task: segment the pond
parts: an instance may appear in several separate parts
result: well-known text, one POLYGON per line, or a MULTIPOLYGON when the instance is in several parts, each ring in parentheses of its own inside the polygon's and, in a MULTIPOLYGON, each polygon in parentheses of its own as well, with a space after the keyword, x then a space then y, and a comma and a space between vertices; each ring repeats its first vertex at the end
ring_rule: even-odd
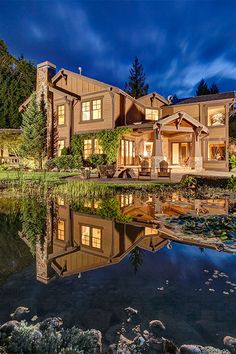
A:
POLYGON ((236 253, 236 199, 226 195, 198 199, 186 197, 182 192, 150 193, 128 193, 100 199, 84 198, 69 202, 61 197, 45 199, 36 198, 16 198, 7 194, 0 197, 0 295, 1 299, 0 312, 0 323, 8 320, 11 313, 19 306, 25 306, 31 309, 32 316, 36 314, 41 319, 51 316, 62 316, 65 326, 78 326, 85 329, 94 328, 101 330, 106 345, 113 343, 117 334, 126 318, 124 308, 131 307, 138 310, 139 322, 146 329, 150 320, 160 319, 166 326, 165 336, 174 340, 177 344, 192 343, 222 347, 223 337, 227 335, 235 336, 236 301, 236 274, 235 269, 236 253))

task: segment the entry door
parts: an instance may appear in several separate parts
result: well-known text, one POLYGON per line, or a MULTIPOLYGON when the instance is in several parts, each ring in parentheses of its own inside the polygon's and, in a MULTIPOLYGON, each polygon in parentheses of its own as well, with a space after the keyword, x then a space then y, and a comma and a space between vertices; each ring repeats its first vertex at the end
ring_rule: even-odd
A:
POLYGON ((179 165, 180 161, 180 154, 179 143, 172 143, 172 164, 175 165, 179 165))
POLYGON ((130 140, 121 139, 121 164, 124 165, 133 165, 134 161, 134 142, 130 140))

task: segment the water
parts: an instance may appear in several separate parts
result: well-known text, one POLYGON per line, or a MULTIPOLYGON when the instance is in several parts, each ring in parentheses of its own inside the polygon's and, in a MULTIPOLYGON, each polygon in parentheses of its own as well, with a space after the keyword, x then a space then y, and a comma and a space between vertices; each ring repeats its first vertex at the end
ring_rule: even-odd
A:
POLYGON ((106 344, 112 343, 123 322, 127 318, 123 309, 130 306, 139 311, 139 321, 143 328, 147 328, 149 320, 160 319, 167 327, 165 336, 174 340, 177 344, 192 343, 222 347, 223 337, 227 335, 236 336, 235 326, 236 310, 235 306, 236 292, 235 254, 234 231, 235 201, 228 197, 201 200, 189 199, 175 193, 162 196, 148 195, 137 196, 129 194, 98 200, 81 200, 70 205, 62 198, 41 203, 33 199, 14 201, 10 198, 0 199, 1 221, 0 240, 1 244, 0 303, 0 323, 9 319, 9 315, 18 306, 28 306, 31 310, 32 316, 37 314, 40 319, 54 315, 63 317, 65 326, 77 325, 83 328, 96 328, 102 331, 106 344), (210 229, 208 236, 185 233, 186 216, 197 219, 215 216, 226 224, 210 229), (223 233, 230 221, 233 225, 227 232, 227 238, 223 233), (219 243, 223 245, 225 251, 219 252, 219 243))

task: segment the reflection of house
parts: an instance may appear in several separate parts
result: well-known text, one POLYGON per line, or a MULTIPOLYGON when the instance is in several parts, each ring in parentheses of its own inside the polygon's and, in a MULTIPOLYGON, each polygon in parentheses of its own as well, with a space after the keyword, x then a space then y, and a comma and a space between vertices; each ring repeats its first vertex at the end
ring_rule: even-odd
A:
MULTIPOLYGON (((164 159, 174 166, 188 166, 195 169, 228 170, 228 153, 226 147, 228 143, 228 124, 235 100, 235 93, 231 92, 195 97, 175 102, 166 99, 155 92, 138 99, 132 97, 118 88, 73 72, 63 69, 56 72, 56 66, 48 62, 38 64, 37 73, 37 91, 39 95, 44 91, 48 112, 48 155, 60 154, 63 147, 70 147, 73 134, 93 133, 103 130, 111 130, 117 127, 125 126, 131 128, 132 132, 124 135, 118 151, 117 161, 120 168, 128 166, 139 166, 142 159, 147 159, 152 167, 158 167, 160 161, 164 159)), ((97 138, 91 135, 84 140, 84 159, 94 153, 101 153, 102 149, 97 138)), ((29 101, 28 99, 21 107, 22 111, 29 101)))
POLYGON ((15 165, 19 163, 19 159, 17 155, 16 156, 17 141, 18 140, 21 133, 21 129, 0 129, 0 164, 2 164, 15 165))

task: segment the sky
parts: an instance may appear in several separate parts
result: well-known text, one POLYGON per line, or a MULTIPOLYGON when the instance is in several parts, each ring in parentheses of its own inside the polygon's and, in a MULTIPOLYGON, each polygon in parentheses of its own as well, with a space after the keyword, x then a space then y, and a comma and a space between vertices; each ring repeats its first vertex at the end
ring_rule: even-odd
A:
POLYGON ((197 84, 203 77, 210 85, 214 80, 221 91, 227 91, 236 90, 236 0, 212 0, 144 1, 112 0, 108 1, 34 0, 0 0, 0 38, 6 42, 11 53, 17 56, 22 55, 36 63, 48 60, 57 65, 58 71, 61 67, 78 72, 78 67, 82 67, 82 74, 122 88, 129 75, 129 70, 136 55, 143 65, 146 76, 146 80, 150 87, 149 92, 156 91, 165 97, 176 94, 179 98, 188 97, 195 94, 197 84))

